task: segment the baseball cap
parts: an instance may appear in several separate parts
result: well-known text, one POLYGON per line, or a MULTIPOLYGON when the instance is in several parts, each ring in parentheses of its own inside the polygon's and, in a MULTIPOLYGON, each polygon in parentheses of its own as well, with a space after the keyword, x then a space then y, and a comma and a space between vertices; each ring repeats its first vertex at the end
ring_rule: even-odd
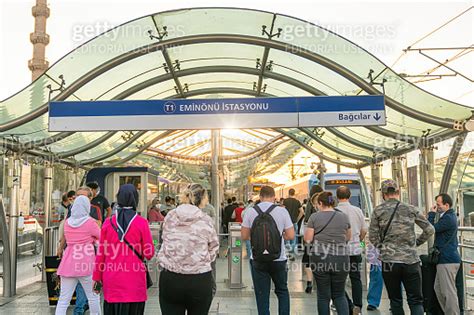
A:
POLYGON ((388 190, 391 188, 396 191, 400 190, 399 189, 399 186, 397 182, 395 180, 391 179, 387 179, 387 180, 382 181, 381 185, 381 189, 382 193, 388 193, 388 190))

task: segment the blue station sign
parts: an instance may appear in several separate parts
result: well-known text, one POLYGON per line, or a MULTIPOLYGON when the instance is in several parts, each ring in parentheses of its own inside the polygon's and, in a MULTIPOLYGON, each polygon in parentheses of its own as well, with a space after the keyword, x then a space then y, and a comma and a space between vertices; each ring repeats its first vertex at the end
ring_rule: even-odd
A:
POLYGON ((257 128, 358 126, 379 125, 386 125, 384 97, 380 95, 368 95, 366 96, 326 96, 304 97, 252 98, 226 99, 181 99, 159 100, 122 100, 100 101, 71 101, 49 102, 49 131, 96 131, 141 130, 201 129, 257 128))

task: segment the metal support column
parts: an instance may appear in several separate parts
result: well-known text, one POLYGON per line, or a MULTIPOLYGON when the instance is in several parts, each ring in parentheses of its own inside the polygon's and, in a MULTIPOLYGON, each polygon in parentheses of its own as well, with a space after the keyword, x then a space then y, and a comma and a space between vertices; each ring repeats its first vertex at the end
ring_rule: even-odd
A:
MULTIPOLYGON (((43 209, 44 213, 44 222, 45 220, 43 231, 43 235, 46 236, 46 229, 51 226, 51 222, 50 222, 52 214, 51 202, 52 194, 52 183, 53 171, 51 162, 46 161, 44 171, 44 205, 43 209)), ((48 248, 50 244, 45 241, 43 244, 43 257, 42 266, 43 270, 42 275, 42 281, 46 281, 45 266, 45 256, 48 248)), ((46 240, 46 237, 43 238, 46 240)))
POLYGON ((3 297, 12 297, 13 295, 11 291, 12 284, 11 283, 11 259, 10 252, 11 254, 9 239, 8 228, 7 224, 6 213, 3 201, 3 197, 4 196, 0 195, 0 228, 2 240, 2 252, 1 252, 3 267, 2 273, 3 291, 3 297))
POLYGON ((324 160, 320 157, 320 164, 318 165, 318 169, 320 180, 320 185, 324 190, 325 188, 325 184, 324 186, 325 180, 324 182, 325 173, 327 170, 324 164, 324 160))
POLYGON ((15 155, 9 158, 9 166, 8 175, 12 185, 10 190, 9 213, 9 234, 10 256, 10 269, 11 273, 10 274, 10 290, 11 296, 16 295, 17 269, 17 231, 19 212, 19 200, 20 178, 20 161, 19 156, 15 154, 15 155))
POLYGON ((375 164, 371 164, 371 182, 372 190, 371 190, 373 206, 374 208, 381 203, 381 196, 380 192, 381 180, 381 164, 377 163, 373 163, 375 164))
MULTIPOLYGON (((422 183, 422 188, 424 204, 425 214, 428 214, 430 208, 434 203, 434 191, 433 187, 434 179, 434 149, 431 145, 431 147, 424 147, 420 149, 420 168, 422 183)), ((428 249, 433 247, 434 241, 434 235, 428 239, 428 249)))
POLYGON ((79 184, 78 168, 76 168, 78 167, 74 168, 73 175, 74 176, 73 179, 73 190, 76 190, 78 188, 80 183, 79 184))
POLYGON ((44 175, 44 206, 45 224, 45 228, 51 226, 51 218, 52 214, 51 211, 52 185, 52 181, 53 173, 52 164, 49 162, 45 162, 44 175))
POLYGON ((422 181, 423 196, 425 213, 428 213, 430 209, 434 202, 434 191, 433 187, 434 179, 434 147, 425 147, 420 149, 421 154, 420 155, 420 169, 422 181))
POLYGON ((404 187, 403 168, 402 162, 402 158, 399 156, 394 156, 391 158, 392 162, 391 166, 392 170, 392 179, 393 179, 398 183, 400 190, 400 195, 402 195, 402 187, 404 187))
POLYGON ((221 202, 220 185, 219 166, 220 139, 220 130, 211 130, 211 186, 212 204, 214 207, 216 212, 215 223, 218 234, 220 229, 221 215, 220 206, 221 202))

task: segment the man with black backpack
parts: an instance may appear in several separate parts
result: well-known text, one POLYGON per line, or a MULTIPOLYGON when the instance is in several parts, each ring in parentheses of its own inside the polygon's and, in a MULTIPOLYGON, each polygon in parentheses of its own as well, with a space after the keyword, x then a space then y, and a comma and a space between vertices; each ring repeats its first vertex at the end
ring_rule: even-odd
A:
POLYGON ((258 311, 258 315, 270 315, 269 304, 271 281, 275 284, 275 293, 278 298, 280 315, 290 315, 290 304, 289 293, 287 283, 287 260, 285 251, 284 240, 289 240, 294 239, 295 235, 293 223, 286 209, 274 204, 275 196, 275 192, 273 188, 269 186, 263 186, 260 191, 260 203, 247 210, 242 224, 241 235, 243 240, 250 240, 251 244, 251 254, 250 261, 258 311))
POLYGON ((412 315, 424 315, 420 259, 417 253, 417 247, 426 242, 435 231, 433 227, 419 210, 413 206, 399 201, 400 191, 397 182, 389 179, 381 182, 381 191, 384 202, 376 207, 372 213, 369 231, 369 241, 380 250, 380 258, 382 262, 382 273, 384 281, 390 300, 390 304, 393 315, 400 315, 405 314, 403 309, 402 284, 405 289, 410 310, 412 315), (422 234, 417 237, 415 230, 415 224, 422 228, 422 234))

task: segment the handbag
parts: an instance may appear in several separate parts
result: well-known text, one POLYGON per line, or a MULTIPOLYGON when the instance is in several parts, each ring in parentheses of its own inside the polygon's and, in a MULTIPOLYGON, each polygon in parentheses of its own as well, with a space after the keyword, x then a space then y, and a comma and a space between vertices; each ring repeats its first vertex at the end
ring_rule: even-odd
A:
POLYGON ((434 246, 430 248, 428 252, 428 261, 429 263, 434 265, 438 264, 439 260, 440 253, 439 249, 435 246, 434 246))
MULTIPOLYGON (((135 249, 124 237, 123 240, 126 244, 135 254, 143 263, 145 265, 146 275, 146 281, 147 289, 148 289, 153 286, 153 282, 149 272, 147 263, 146 261, 135 249)), ((119 236, 119 233, 118 229, 112 222, 112 217, 110 221, 113 228, 117 233, 119 236)))

